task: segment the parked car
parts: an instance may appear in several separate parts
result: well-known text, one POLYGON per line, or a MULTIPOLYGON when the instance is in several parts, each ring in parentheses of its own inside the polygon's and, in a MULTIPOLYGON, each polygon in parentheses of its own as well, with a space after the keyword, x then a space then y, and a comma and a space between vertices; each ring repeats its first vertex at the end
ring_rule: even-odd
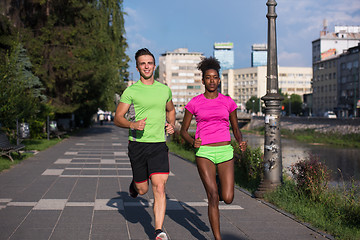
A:
POLYGON ((329 118, 337 118, 336 114, 332 111, 328 111, 324 113, 324 117, 329 118))

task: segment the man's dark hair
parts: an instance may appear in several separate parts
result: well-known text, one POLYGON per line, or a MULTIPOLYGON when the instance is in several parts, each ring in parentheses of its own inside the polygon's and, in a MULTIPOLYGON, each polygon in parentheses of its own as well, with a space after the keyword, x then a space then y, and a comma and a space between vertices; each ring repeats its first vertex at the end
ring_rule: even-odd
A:
POLYGON ((210 69, 216 70, 219 76, 219 71, 221 67, 220 68, 220 63, 216 58, 212 57, 207 57, 209 58, 203 58, 201 62, 199 63, 197 67, 202 72, 203 78, 204 76, 206 71, 210 69))
POLYGON ((152 56, 152 57, 154 61, 154 65, 155 63, 155 58, 153 54, 146 48, 141 48, 143 49, 139 49, 136 53, 135 55, 136 65, 137 63, 138 57, 145 55, 149 55, 152 56))

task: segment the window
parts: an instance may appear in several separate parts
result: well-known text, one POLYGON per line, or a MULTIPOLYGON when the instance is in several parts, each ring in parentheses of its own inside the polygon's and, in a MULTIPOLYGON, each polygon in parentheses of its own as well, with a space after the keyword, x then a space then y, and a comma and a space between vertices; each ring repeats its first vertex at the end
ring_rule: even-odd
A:
POLYGON ((348 62, 346 65, 347 69, 349 69, 349 71, 352 67, 352 62, 348 62))
POLYGON ((353 63, 353 67, 356 68, 358 68, 359 62, 358 61, 354 61, 353 63))

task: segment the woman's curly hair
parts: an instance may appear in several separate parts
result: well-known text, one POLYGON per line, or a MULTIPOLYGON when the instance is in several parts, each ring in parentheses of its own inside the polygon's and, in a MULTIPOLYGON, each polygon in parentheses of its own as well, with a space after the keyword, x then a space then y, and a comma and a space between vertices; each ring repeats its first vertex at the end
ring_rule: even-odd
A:
POLYGON ((210 69, 216 70, 219 76, 219 71, 221 67, 220 68, 220 63, 216 58, 212 57, 207 57, 209 58, 203 58, 199 63, 197 67, 202 73, 203 77, 204 76, 206 71, 210 69))

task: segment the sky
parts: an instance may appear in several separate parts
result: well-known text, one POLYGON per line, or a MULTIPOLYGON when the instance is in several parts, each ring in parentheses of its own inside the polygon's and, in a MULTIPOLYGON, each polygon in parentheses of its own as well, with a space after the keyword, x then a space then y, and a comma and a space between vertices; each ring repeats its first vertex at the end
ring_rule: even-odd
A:
MULTIPOLYGON (((258 43, 267 43, 267 31, 268 21, 266 17, 268 10, 266 4, 267 0, 131 0, 123 0, 123 9, 125 13, 125 28, 128 47, 126 52, 131 60, 128 71, 133 74, 133 79, 130 74, 130 79, 137 80, 139 75, 135 67, 134 55, 137 50, 144 47, 148 48, 154 55, 157 63, 160 55, 168 51, 172 51, 178 48, 188 48, 190 52, 202 52, 206 57, 213 56, 213 43, 218 42, 233 42, 235 60, 234 69, 251 67, 251 45, 258 43)), ((292 67, 311 67, 311 57, 312 41, 318 39, 323 28, 324 19, 328 20, 328 32, 333 32, 336 25, 360 26, 360 0, 277 0, 277 5, 275 9, 277 16, 276 21, 278 65, 292 67)))

